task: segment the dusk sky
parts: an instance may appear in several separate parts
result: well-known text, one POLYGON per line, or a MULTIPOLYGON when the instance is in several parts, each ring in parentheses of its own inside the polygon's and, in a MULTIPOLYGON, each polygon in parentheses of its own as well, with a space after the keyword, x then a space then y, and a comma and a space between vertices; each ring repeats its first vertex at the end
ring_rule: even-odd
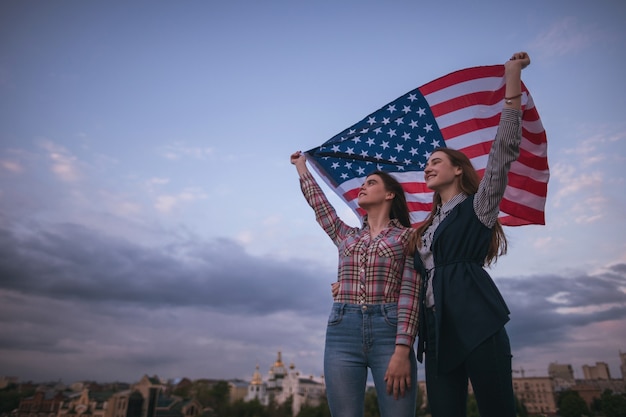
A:
MULTIPOLYGON (((508 227, 509 251, 490 271, 513 313, 507 327, 512 343, 513 367, 529 376, 546 376, 549 363, 571 364, 580 379, 583 365, 608 362, 612 377, 620 378, 618 353, 626 351, 626 58, 626 4, 622 1, 529 0, 525 2, 333 1, 60 1, 0 0, 0 376, 16 376, 22 381, 137 381, 145 374, 168 378, 251 378, 257 364, 265 377, 278 352, 304 374, 321 376, 325 327, 331 304, 330 285, 336 278, 337 253, 302 196, 290 153, 313 148, 397 97, 440 76, 469 66, 503 64, 515 51, 528 51, 533 62, 521 75, 532 95, 547 134, 550 171, 545 226, 508 227)), ((324 186, 341 217, 353 226, 360 223, 350 209, 324 186)))

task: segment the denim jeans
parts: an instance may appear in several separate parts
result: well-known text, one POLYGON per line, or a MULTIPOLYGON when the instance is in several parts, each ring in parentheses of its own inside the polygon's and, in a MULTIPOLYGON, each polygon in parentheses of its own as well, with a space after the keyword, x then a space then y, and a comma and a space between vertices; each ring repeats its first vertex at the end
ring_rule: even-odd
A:
POLYGON ((369 367, 375 385, 381 417, 414 417, 416 409, 417 381, 417 364, 415 354, 412 347, 409 355, 411 366, 411 386, 404 395, 396 400, 393 396, 387 393, 384 378, 390 359, 395 349, 395 343, 397 323, 397 304, 361 305, 334 303, 329 317, 326 335, 324 362, 324 368, 327 396, 332 417, 363 417, 366 382, 369 367))

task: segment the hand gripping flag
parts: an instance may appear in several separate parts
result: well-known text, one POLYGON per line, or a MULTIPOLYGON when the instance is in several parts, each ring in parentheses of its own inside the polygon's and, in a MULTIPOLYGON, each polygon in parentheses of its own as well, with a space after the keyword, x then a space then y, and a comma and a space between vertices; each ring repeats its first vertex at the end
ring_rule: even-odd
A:
MULTIPOLYGON (((358 191, 366 176, 375 169, 391 173, 404 187, 413 226, 423 221, 431 210, 433 194, 425 185, 423 169, 430 154, 436 147, 449 147, 464 152, 482 177, 499 122, 505 91, 504 65, 474 67, 456 71, 417 88, 386 105, 316 148, 306 151, 307 157, 315 169, 331 188, 361 217, 364 213, 357 205, 358 191)), ((508 182, 500 208, 499 220, 504 225, 545 224, 544 211, 549 176, 546 135, 529 91, 522 82, 522 139, 519 158, 511 165, 508 182)))

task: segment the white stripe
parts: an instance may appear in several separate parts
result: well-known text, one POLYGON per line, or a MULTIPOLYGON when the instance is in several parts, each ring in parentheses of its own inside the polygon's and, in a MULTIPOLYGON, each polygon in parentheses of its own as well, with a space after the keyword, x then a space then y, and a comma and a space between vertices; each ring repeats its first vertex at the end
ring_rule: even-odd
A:
POLYGON ((543 212, 545 205, 546 200, 545 197, 541 197, 521 189, 515 188, 511 186, 507 186, 504 194, 504 198, 516 204, 532 208, 538 211, 542 211, 543 212))
POLYGON ((452 85, 452 86, 435 91, 425 96, 424 96, 429 104, 429 105, 433 106, 457 97, 461 95, 467 95, 479 92, 491 92, 498 89, 504 85, 504 77, 489 77, 487 78, 481 78, 470 80, 452 85))
POLYGON ((531 178, 534 180, 542 182, 547 183, 549 178, 549 170, 538 170, 527 166, 518 161, 514 161, 511 165, 510 171, 518 175, 519 175, 531 178))

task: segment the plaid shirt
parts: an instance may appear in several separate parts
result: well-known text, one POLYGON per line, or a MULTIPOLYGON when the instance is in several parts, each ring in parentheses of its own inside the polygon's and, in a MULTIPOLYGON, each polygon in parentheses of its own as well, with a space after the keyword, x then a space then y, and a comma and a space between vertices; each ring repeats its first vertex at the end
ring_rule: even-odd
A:
POLYGON ((366 218, 362 228, 348 226, 339 217, 310 172, 301 175, 300 182, 302 191, 309 205, 314 209, 317 221, 338 248, 339 255, 338 278, 340 289, 335 302, 354 304, 372 304, 397 303, 398 317, 396 344, 412 346, 417 332, 418 312, 418 300, 420 281, 418 274, 413 266, 412 256, 406 256, 406 248, 413 229, 404 227, 395 218, 375 239, 371 238, 366 218))

